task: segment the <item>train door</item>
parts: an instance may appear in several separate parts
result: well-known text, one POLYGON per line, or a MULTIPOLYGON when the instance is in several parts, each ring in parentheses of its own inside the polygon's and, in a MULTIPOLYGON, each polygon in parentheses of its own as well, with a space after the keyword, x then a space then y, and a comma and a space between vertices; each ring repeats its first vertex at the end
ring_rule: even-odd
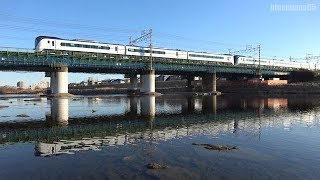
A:
POLYGON ((118 46, 115 46, 115 54, 118 54, 118 46))
POLYGON ((55 40, 49 39, 47 41, 47 49, 56 49, 56 44, 55 40))
POLYGON ((56 40, 52 40, 51 43, 51 47, 54 49, 56 49, 56 40))

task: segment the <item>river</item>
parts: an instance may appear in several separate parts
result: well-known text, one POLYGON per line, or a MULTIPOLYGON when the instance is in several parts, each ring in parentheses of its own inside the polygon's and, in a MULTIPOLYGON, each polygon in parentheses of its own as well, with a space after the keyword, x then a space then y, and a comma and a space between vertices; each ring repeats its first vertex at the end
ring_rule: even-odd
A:
POLYGON ((320 128, 319 124, 320 112, 320 96, 289 96, 267 97, 226 95, 217 96, 197 96, 191 97, 176 95, 129 97, 122 95, 90 96, 76 96, 65 99, 49 99, 26 95, 20 96, 0 96, 0 179, 318 179, 320 175, 319 167, 320 157, 320 128), (229 150, 214 150, 207 148, 206 144, 231 146, 236 148, 229 150), (156 163, 162 165, 165 169, 147 169, 149 163, 156 163))

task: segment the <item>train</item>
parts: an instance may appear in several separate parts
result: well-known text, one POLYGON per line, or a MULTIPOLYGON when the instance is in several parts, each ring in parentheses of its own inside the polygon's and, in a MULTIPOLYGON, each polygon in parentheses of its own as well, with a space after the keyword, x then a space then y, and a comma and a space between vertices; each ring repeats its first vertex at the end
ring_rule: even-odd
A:
POLYGON ((200 52, 187 51, 176 49, 156 48, 152 48, 152 53, 149 47, 144 47, 129 45, 124 45, 107 43, 103 43, 95 41, 78 39, 69 40, 56 37, 46 36, 38 36, 35 40, 35 52, 46 52, 55 53, 59 52, 63 55, 69 55, 70 52, 75 53, 85 53, 93 55, 91 56, 102 55, 123 55, 126 57, 135 56, 146 57, 150 57, 150 52, 155 60, 159 59, 164 58, 168 61, 185 61, 189 63, 216 64, 224 65, 245 66, 256 66, 260 64, 260 66, 266 66, 273 67, 286 68, 305 69, 312 70, 317 68, 317 64, 288 61, 272 59, 260 58, 260 63, 258 58, 251 57, 239 55, 223 54, 200 52))

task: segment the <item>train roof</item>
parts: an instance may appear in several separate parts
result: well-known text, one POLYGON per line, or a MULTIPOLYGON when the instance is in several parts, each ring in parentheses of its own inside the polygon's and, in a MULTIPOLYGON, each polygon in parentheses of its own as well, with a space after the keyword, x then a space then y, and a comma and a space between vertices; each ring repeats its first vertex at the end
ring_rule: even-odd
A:
MULTIPOLYGON (((78 39, 65 39, 52 36, 38 36, 36 39, 37 42, 41 40, 42 39, 46 38, 62 40, 71 41, 84 42, 91 43, 95 43, 111 45, 128 46, 139 48, 150 48, 148 47, 132 45, 115 44, 113 43, 105 43, 92 40, 78 39)), ((169 50, 176 51, 182 51, 192 53, 198 53, 207 54, 222 55, 228 55, 226 54, 222 54, 207 52, 198 52, 185 50, 177 49, 168 48, 158 47, 152 47, 155 49, 169 50)))
POLYGON ((61 39, 61 38, 50 36, 39 36, 35 38, 38 39, 42 39, 46 38, 55 39, 61 39))

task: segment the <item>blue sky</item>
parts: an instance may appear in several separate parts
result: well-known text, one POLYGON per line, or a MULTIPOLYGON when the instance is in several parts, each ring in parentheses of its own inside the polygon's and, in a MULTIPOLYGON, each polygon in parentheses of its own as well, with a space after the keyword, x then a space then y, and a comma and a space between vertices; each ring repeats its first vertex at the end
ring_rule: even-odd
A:
MULTIPOLYGON (((127 44, 130 36, 135 37, 139 36, 141 31, 152 28, 154 32, 154 46, 197 51, 204 52, 227 53, 230 48, 232 51, 245 49, 246 45, 262 46, 262 57, 290 58, 289 57, 303 58, 308 54, 320 55, 320 49, 320 22, 320 0, 299 1, 289 0, 210 0, 164 0, 160 1, 140 0, 97 0, 93 1, 59 0, 50 1, 38 0, 21 1, 17 0, 2 0, 0 14, 0 46, 34 48, 34 40, 36 36, 47 35, 70 39, 87 39, 120 44, 127 44), (315 9, 307 11, 273 11, 270 5, 308 5, 313 4, 315 9)), ((0 72, 0 85, 15 85, 17 81, 22 80, 28 85, 32 84, 44 79, 44 73, 34 73, 0 72)), ((68 82, 80 82, 88 77, 93 77, 97 79, 101 79, 123 77, 119 75, 77 74, 70 73, 68 82)), ((246 55, 256 55, 249 53, 246 55)))

